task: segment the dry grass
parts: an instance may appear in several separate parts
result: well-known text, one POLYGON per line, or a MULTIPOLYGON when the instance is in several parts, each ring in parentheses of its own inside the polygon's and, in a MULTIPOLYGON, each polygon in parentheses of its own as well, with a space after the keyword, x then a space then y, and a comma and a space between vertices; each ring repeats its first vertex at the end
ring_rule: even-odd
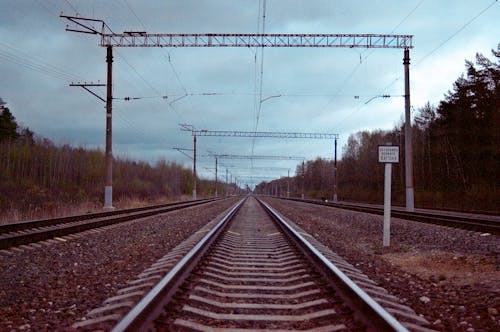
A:
POLYGON ((393 253, 382 255, 383 259, 394 265, 398 266, 407 272, 418 275, 424 279, 447 280, 454 283, 461 284, 470 284, 479 283, 486 280, 491 280, 491 278, 500 279, 500 271, 497 270, 494 258, 489 256, 469 254, 460 254, 438 250, 432 250, 430 251, 415 251, 403 253, 393 253))
MULTIPOLYGON (((6 224, 17 223, 30 220, 36 220, 60 217, 74 215, 79 215, 97 212, 102 212, 102 203, 98 202, 82 202, 77 204, 70 204, 68 203, 57 205, 50 209, 43 209, 31 207, 28 207, 24 209, 10 209, 0 212, 0 224, 6 224)), ((114 207, 118 209, 133 208, 150 205, 163 204, 181 200, 187 200, 192 197, 189 196, 175 198, 167 198, 150 200, 146 200, 134 198, 125 198, 114 201, 114 207)))

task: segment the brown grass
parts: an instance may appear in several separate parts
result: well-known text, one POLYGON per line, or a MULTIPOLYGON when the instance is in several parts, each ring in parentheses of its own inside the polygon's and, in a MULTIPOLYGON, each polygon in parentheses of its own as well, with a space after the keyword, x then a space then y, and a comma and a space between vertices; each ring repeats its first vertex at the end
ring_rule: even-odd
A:
MULTIPOLYGON (((88 213, 101 212, 104 210, 101 202, 91 202, 89 201, 72 204, 68 203, 57 204, 49 209, 43 209, 35 207, 29 207, 22 209, 13 208, 0 212, 0 224, 8 224, 31 220, 36 220, 60 217, 74 215, 80 215, 88 213)), ((191 198, 190 196, 183 196, 176 199, 171 198, 167 198, 148 200, 133 198, 123 198, 113 202, 116 209, 120 209, 133 208, 151 205, 164 204, 182 200, 187 200, 191 198)))
POLYGON ((498 271, 493 257, 481 255, 467 254, 458 254, 450 252, 433 250, 431 251, 415 251, 403 253, 392 253, 383 255, 383 259, 394 265, 396 265, 408 272, 419 276, 426 279, 445 280, 459 284, 471 284, 480 282, 484 280, 489 280, 493 277, 500 281, 500 271, 498 271))

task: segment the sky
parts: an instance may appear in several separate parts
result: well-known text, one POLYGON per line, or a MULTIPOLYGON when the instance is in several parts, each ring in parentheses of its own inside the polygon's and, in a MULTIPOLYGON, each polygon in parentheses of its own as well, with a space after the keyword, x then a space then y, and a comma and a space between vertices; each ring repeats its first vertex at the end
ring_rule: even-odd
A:
MULTIPOLYGON (((437 106, 465 70, 465 60, 474 60, 477 51, 492 59, 491 50, 497 49, 500 41, 500 6, 497 0, 412 0, 404 1, 388 0, 370 1, 348 0, 102 0, 0 0, 0 94, 19 124, 56 143, 105 150, 105 103, 90 93, 72 83, 106 83, 106 49, 99 46, 99 36, 66 31, 68 23, 60 14, 104 20, 115 33, 126 31, 144 31, 151 33, 295 33, 397 34, 413 35, 413 47, 410 51, 410 93, 413 112, 428 103, 437 106)), ((191 132, 181 130, 180 124, 187 124, 198 130, 259 131, 298 133, 323 133, 338 134, 338 159, 349 136, 363 130, 390 130, 402 123, 404 115, 404 71, 402 49, 324 48, 115 48, 113 52, 113 153, 115 157, 146 161, 152 164, 161 159, 192 167, 191 151, 174 149, 193 149, 191 132)), ((215 162, 211 155, 270 156, 297 157, 307 159, 334 158, 333 140, 286 138, 198 137, 198 175, 205 178, 214 178, 215 162)), ((224 181, 227 169, 228 179, 252 186, 259 182, 294 174, 299 160, 268 160, 219 158, 218 174, 224 181)), ((93 92, 105 99, 106 87, 93 87, 93 92)))

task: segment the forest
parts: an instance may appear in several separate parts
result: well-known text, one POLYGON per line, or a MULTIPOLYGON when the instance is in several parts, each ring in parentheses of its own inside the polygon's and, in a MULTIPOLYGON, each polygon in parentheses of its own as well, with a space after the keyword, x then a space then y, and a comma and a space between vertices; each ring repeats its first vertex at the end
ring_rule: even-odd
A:
MULTIPOLYGON (((495 62, 480 54, 476 55, 475 63, 466 60, 466 72, 454 82, 453 87, 436 106, 428 104, 415 110, 412 126, 415 197, 415 207, 440 208, 499 212, 500 192, 500 128, 499 123, 500 108, 500 51, 493 51, 495 62)), ((57 144, 38 136, 28 128, 19 127, 13 114, 0 98, 0 212, 0 221, 23 220, 72 213, 81 213, 102 208, 105 163, 103 151, 57 144), (67 209, 76 206, 76 210, 67 209)), ((337 191, 339 200, 373 203, 383 203, 383 165, 378 163, 377 146, 389 143, 400 146, 400 163, 393 166, 392 204, 404 204, 404 129, 402 124, 391 130, 361 131, 350 135, 337 166, 337 191)), ((133 202, 152 203, 159 200, 189 199, 192 193, 193 171, 174 162, 159 160, 153 165, 146 162, 115 158, 113 169, 113 197, 117 207, 130 206, 133 202)), ((289 190, 289 196, 333 199, 334 161, 319 158, 297 165, 295 176, 262 183, 255 187, 255 192, 285 196, 289 190)), ((197 192, 200 197, 206 197, 214 194, 214 181, 197 179, 197 192)), ((221 186, 218 190, 220 195, 234 192, 236 187, 221 186)))
MULTIPOLYGON (((452 90, 447 93, 437 106, 427 104, 415 110, 412 125, 412 131, 415 201, 415 207, 438 208, 499 212, 500 192, 500 178, 498 173, 500 169, 500 50, 492 51, 495 62, 480 54, 476 55, 475 63, 466 60, 466 72, 454 82, 452 90)), ((341 160, 337 163, 337 191, 339 200, 375 203, 383 203, 383 189, 384 165, 378 163, 378 146, 388 143, 400 146, 400 163, 393 166, 392 187, 392 198, 393 204, 405 205, 404 144, 404 123, 390 130, 363 131, 349 135, 347 144, 343 148, 341 160)), ((290 179, 285 179, 259 184, 256 190, 263 193, 286 195, 290 185, 290 196, 300 197, 303 191, 306 197, 332 199, 334 182, 333 161, 319 158, 297 166, 296 175, 290 179)))

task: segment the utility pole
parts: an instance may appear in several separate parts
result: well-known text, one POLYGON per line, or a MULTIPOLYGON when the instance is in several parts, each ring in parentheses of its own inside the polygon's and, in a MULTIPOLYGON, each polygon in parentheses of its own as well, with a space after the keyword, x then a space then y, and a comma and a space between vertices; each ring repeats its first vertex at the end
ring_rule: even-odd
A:
POLYGON ((410 212, 414 212, 414 196, 413 173, 412 148, 411 118, 410 103, 410 92, 409 69, 410 60, 409 53, 409 48, 404 48, 404 57, 403 62, 404 66, 405 88, 405 183, 406 191, 405 189, 406 199, 406 210, 410 212))
POLYGON ((334 142, 334 175, 333 194, 333 201, 336 202, 337 202, 338 199, 337 194, 337 139, 335 139, 334 142))
POLYGON ((290 171, 288 168, 287 179, 287 198, 291 197, 290 196, 290 177, 289 175, 290 171))
POLYGON ((304 194, 305 178, 305 168, 304 161, 302 161, 302 189, 301 198, 304 199, 304 194))
POLYGON ((112 144, 112 66, 113 60, 112 47, 107 45, 107 54, 106 58, 107 66, 107 86, 106 109, 106 139, 105 162, 106 171, 105 184, 104 209, 107 210, 113 210, 114 208, 112 202, 113 165, 112 144))
POLYGON ((197 200, 197 171, 196 167, 197 155, 197 132, 192 125, 188 124, 179 124, 179 127, 180 125, 182 131, 189 131, 192 133, 193 139, 193 158, 192 156, 193 164, 193 190, 192 192, 193 200, 197 200))
POLYGON ((226 175, 225 186, 226 198, 228 195, 228 169, 226 166, 226 175))
POLYGON ((197 141, 196 136, 195 134, 193 137, 193 147, 194 145, 193 152, 193 190, 192 194, 193 196, 193 200, 196 200, 197 198, 197 181, 196 162, 196 139, 197 141))
POLYGON ((215 160, 215 198, 219 197, 218 196, 217 186, 218 176, 218 158, 216 155, 215 160))
MULTIPOLYGON (((112 151, 112 61, 113 63, 112 47, 111 43, 108 42, 100 45, 107 48, 106 58, 107 68, 107 85, 106 108, 106 130, 105 169, 104 208, 106 210, 110 210, 114 209, 112 202, 112 164, 113 160, 112 151)), ((110 30, 103 20, 92 19, 75 16, 68 16, 60 14, 60 17, 67 19, 75 25, 75 28, 66 27, 66 31, 98 35, 101 35, 101 42, 103 36, 106 32, 106 29, 110 30), (95 27, 100 24, 100 31, 95 27)), ((102 100, 101 98, 89 90, 83 85, 79 85, 82 87, 102 100)))

